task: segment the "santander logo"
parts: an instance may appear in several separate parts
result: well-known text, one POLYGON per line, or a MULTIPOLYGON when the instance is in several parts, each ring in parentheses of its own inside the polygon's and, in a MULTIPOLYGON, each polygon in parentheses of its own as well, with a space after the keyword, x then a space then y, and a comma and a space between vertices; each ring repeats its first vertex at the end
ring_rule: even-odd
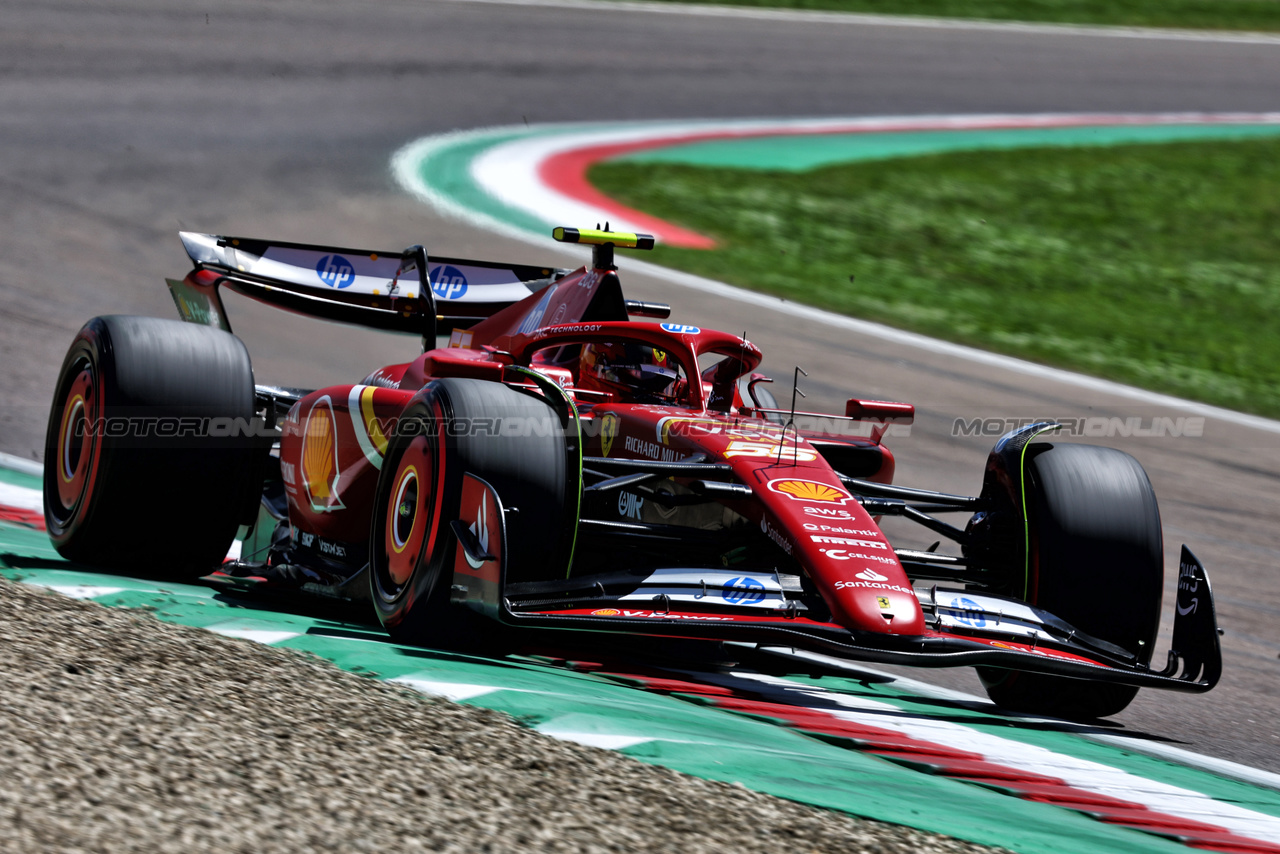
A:
POLYGON ((872 569, 868 568, 856 574, 856 577, 868 581, 885 581, 888 577, 878 573, 872 569))

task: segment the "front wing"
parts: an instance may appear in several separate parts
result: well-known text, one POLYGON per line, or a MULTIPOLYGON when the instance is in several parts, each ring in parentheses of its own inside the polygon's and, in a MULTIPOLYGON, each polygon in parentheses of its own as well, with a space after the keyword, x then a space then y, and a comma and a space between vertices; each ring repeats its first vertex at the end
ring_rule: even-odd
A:
POLYGON ((930 627, 925 635, 907 636, 853 631, 807 614, 798 596, 801 578, 778 573, 697 567, 674 567, 635 573, 608 573, 545 582, 505 583, 506 538, 501 499, 486 482, 467 474, 468 488, 484 493, 487 500, 464 502, 462 518, 452 526, 459 543, 452 581, 452 600, 513 626, 731 641, 798 648, 857 661, 925 667, 990 666, 1087 680, 1199 693, 1213 689, 1221 675, 1221 651, 1211 588, 1204 568, 1185 546, 1182 550, 1173 642, 1164 670, 1152 670, 1121 648, 1083 634, 1053 615, 1015 600, 965 590, 916 589, 930 627))

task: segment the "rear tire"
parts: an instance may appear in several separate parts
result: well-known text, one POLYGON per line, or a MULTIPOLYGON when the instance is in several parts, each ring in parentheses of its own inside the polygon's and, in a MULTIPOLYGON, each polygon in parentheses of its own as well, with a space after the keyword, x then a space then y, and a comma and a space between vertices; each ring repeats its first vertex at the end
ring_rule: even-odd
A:
POLYGON ((506 576, 508 581, 544 579, 565 569, 558 564, 568 558, 556 544, 564 527, 569 490, 565 441, 556 412, 544 401, 495 382, 448 377, 431 383, 404 411, 385 458, 375 498, 370 541, 370 594, 380 621, 396 642, 421 645, 472 646, 482 639, 492 642, 500 633, 498 627, 466 608, 450 606, 450 588, 457 541, 449 526, 459 517, 463 475, 468 472, 488 482, 497 491, 507 512, 504 521, 507 531, 506 576), (508 425, 541 424, 544 429, 506 431, 508 425), (421 425, 422 429, 401 429, 410 424, 421 425))
MULTIPOLYGON (((1163 588, 1163 554, 1160 518, 1156 499, 1146 473, 1132 456, 1114 449, 1083 445, 1038 443, 1027 450, 1026 487, 1030 533, 1030 554, 1027 601, 1060 617, 1084 633, 1123 647, 1145 665, 1150 661, 1158 629, 1163 588)), ((1138 693, 1136 687, 985 667, 977 670, 991 700, 1000 706, 1014 711, 1074 718, 1096 718, 1115 714, 1125 709, 1138 693)))
POLYGON ((69 349, 59 376, 48 423, 44 477, 45 519, 50 537, 61 556, 88 565, 174 575, 211 569, 223 560, 255 497, 255 455, 250 438, 236 435, 215 438, 207 430, 209 419, 253 419, 254 385, 250 359, 242 342, 230 334, 210 327, 146 317, 106 316, 93 319, 82 328, 69 349))

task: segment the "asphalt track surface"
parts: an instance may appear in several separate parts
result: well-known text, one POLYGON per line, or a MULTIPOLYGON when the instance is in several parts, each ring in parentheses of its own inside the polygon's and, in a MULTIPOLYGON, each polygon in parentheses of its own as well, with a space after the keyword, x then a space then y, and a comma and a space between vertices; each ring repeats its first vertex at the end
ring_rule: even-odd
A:
MULTIPOLYGON (((104 312, 175 316, 162 279, 186 270, 177 228, 394 250, 417 241, 442 254, 570 265, 579 259, 549 242, 543 250, 440 218, 395 187, 387 161, 403 143, 425 134, 526 121, 1072 111, 1266 111, 1280 109, 1280 45, 1095 36, 1066 32, 876 26, 456 2, 213 2, 186 9, 156 0, 105 6, 63 2, 6 2, 0 29, 0 451, 39 459, 51 388, 67 343, 83 321, 104 312)), ((1280 434, 1209 420, 1201 437, 1106 439, 1140 458, 1161 497, 1169 562, 1186 541, 1209 568, 1218 599, 1227 667, 1220 687, 1204 698, 1146 691, 1114 726, 1223 758, 1280 772, 1280 738, 1274 710, 1280 697, 1280 497, 1280 434)), ((679 289, 657 277, 624 274, 630 295, 673 302, 677 321, 750 332, 778 377, 798 363, 809 369, 808 402, 838 410, 851 394, 912 401, 920 414, 911 436, 895 442, 901 484, 976 492, 990 437, 952 435, 957 417, 1176 417, 1183 412, 882 341, 679 289)), ((412 358, 414 342, 232 308, 232 321, 250 348, 259 380, 304 385, 356 380, 376 365, 412 358)), ((976 693, 978 683, 968 670, 910 675, 976 693)), ((903 544, 926 544, 929 539, 903 528, 903 544)), ((1166 594, 1166 626, 1171 624, 1171 583, 1166 594)))

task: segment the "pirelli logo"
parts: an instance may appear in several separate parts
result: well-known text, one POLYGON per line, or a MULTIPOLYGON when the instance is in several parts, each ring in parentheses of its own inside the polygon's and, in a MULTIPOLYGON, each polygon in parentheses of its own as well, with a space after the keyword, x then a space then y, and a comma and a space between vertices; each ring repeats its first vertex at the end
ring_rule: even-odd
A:
POLYGON ((851 538, 820 535, 811 535, 811 540, 816 543, 827 544, 852 546, 860 548, 887 550, 887 544, 877 541, 851 538))

